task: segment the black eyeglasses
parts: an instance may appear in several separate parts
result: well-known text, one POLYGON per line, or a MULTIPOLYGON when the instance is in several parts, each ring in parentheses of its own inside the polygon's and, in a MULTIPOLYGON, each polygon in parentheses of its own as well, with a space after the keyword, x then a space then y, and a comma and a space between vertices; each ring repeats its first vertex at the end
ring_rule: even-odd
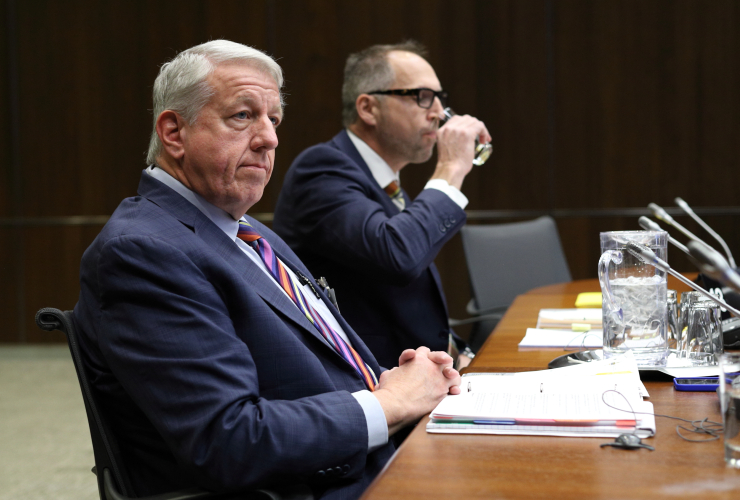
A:
POLYGON ((439 98, 442 107, 445 109, 449 93, 443 90, 437 91, 427 88, 416 88, 414 89, 401 89, 381 90, 366 93, 370 95, 376 94, 385 95, 415 96, 418 104, 421 108, 428 109, 433 105, 434 99, 435 97, 439 98))

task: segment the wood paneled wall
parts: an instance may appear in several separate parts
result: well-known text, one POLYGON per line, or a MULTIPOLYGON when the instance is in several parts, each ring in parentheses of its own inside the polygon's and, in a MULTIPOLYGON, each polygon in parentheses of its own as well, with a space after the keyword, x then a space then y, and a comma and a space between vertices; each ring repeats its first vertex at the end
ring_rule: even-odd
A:
MULTIPOLYGON (((421 0, 181 0, 177 2, 70 0, 0 0, 0 199, 0 314, 6 319, 0 341, 57 341, 61 338, 36 331, 32 314, 42 306, 72 308, 77 299, 79 259, 102 225, 93 217, 110 215, 122 198, 135 194, 151 128, 151 87, 160 65, 185 48, 218 37, 253 45, 277 57, 286 74, 287 105, 273 180, 252 213, 271 213, 289 163, 304 148, 332 137, 341 127, 340 87, 346 55, 374 43, 391 43, 414 37, 429 46, 431 61, 458 112, 474 114, 485 121, 494 138, 494 155, 485 166, 474 170, 463 185, 472 215, 493 211, 473 222, 488 223, 525 218, 533 211, 555 213, 573 275, 577 278, 595 277, 599 231, 638 228, 628 209, 654 203, 673 207, 673 197, 681 196, 695 207, 712 207, 705 219, 739 250, 737 164, 740 157, 740 4, 734 0, 421 0)), ((461 318, 470 293, 459 236, 447 245, 437 259, 453 315, 461 318)), ((404 169, 403 185, 415 195, 431 173, 433 162, 404 169)), ((680 269, 692 269, 685 259, 670 250, 671 262, 680 269)), ((685 217, 677 219, 699 232, 685 217)))

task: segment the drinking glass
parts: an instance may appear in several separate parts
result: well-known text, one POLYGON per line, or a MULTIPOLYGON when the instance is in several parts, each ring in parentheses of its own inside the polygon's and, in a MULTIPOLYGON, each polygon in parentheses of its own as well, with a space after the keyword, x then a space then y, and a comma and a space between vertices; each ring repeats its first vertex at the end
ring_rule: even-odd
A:
POLYGON ((718 391, 720 398, 723 419, 724 439, 725 460, 728 466, 740 469, 740 352, 726 353, 720 356, 719 369, 720 378, 718 391))
POLYGON ((681 333, 679 329, 678 316, 678 310, 677 291, 669 289, 667 291, 667 319, 668 341, 670 349, 677 349, 681 333))
POLYGON ((686 311, 684 338, 685 355, 679 356, 688 358, 692 365, 716 365, 723 350, 723 340, 720 307, 713 301, 705 299, 696 301, 686 307, 686 311))
MULTIPOLYGON (((475 144, 475 154, 472 164, 478 166, 483 165, 487 161, 491 154, 493 149, 491 143, 483 143, 482 145, 476 137, 475 144)), ((444 120, 445 122, 458 114, 455 111, 448 107, 443 110, 445 118, 444 120)))
POLYGON ((688 354, 688 349, 686 343, 686 336, 688 313, 689 306, 699 301, 706 300, 706 297, 698 291, 681 292, 680 299, 678 321, 678 327, 679 335, 676 349, 678 358, 686 358, 688 354))

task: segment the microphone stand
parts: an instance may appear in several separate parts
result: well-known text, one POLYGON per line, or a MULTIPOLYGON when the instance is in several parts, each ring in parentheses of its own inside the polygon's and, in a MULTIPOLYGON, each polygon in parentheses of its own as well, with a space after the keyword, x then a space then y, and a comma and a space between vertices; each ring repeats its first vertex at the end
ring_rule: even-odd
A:
POLYGON ((674 220, 663 208, 654 203, 649 203, 648 207, 656 218, 672 226, 680 231, 687 237, 692 240, 701 242, 708 246, 710 246, 707 244, 679 223, 674 220))
POLYGON ((706 275, 716 280, 737 292, 740 292, 740 277, 720 253, 714 250, 696 242, 689 242, 689 250, 694 257, 698 260, 697 265, 706 275))
POLYGON ((740 317, 740 311, 734 308, 691 281, 672 269, 666 262, 656 256, 654 252, 648 248, 633 242, 627 243, 627 250, 633 255, 642 261, 672 275, 680 281, 726 309, 737 317, 740 317))
POLYGON ((687 214, 720 243, 727 257, 728 262, 732 268, 736 268, 736 265, 730 250, 728 246, 721 236, 717 233, 697 215, 685 201, 678 196, 675 200, 676 204, 687 214))
MULTIPOLYGON (((650 231, 664 231, 657 223, 642 215, 638 220, 639 225, 644 229, 650 231)), ((690 253, 688 248, 677 240, 672 237, 668 233, 668 241, 690 257, 692 257, 690 253)))

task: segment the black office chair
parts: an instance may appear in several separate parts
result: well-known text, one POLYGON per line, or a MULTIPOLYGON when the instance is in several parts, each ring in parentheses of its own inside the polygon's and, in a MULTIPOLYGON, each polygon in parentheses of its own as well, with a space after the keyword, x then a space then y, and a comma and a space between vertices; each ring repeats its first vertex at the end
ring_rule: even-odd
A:
POLYGON ((136 497, 121 457, 116 440, 109 428, 105 419, 99 410, 85 371, 74 325, 73 312, 50 308, 43 308, 36 313, 36 324, 45 331, 60 330, 65 334, 78 378, 88 419, 93 446, 95 462, 92 472, 96 474, 100 500, 128 500, 132 498, 143 500, 282 500, 312 500, 313 496, 306 485, 288 486, 284 491, 258 490, 241 493, 216 493, 197 488, 191 488, 145 497, 136 497))
POLYGON ((548 215, 530 221, 492 225, 465 225, 461 232, 473 297, 467 306, 467 312, 475 317, 462 320, 449 320, 452 326, 474 323, 469 343, 475 352, 479 349, 517 295, 537 287, 572 280, 568 265, 563 252, 555 221, 548 215))

